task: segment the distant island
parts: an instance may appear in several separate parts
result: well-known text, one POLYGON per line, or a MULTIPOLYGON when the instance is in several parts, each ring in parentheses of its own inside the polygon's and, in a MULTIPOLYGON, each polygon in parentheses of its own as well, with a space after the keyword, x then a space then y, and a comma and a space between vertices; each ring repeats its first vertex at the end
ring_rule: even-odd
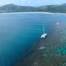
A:
POLYGON ((13 4, 6 4, 8 5, 1 6, 0 9, 0 13, 4 13, 17 12, 46 12, 59 13, 66 13, 66 4, 56 5, 49 5, 37 7, 29 6, 21 6, 13 4))

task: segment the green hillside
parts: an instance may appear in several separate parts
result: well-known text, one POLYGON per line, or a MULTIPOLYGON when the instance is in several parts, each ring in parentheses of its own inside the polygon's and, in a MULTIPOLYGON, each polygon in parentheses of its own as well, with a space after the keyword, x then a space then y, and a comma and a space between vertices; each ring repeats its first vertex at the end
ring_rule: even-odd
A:
POLYGON ((0 13, 9 12, 47 12, 60 13, 66 13, 66 4, 58 5, 50 5, 37 7, 27 6, 20 6, 12 4, 6 4, 8 5, 1 6, 0 9, 0 13))

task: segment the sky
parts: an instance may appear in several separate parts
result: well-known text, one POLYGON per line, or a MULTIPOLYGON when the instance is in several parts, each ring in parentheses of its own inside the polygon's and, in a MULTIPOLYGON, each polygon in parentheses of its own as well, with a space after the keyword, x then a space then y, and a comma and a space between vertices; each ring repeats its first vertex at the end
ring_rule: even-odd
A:
POLYGON ((66 0, 0 0, 0 6, 7 4, 14 4, 26 6, 37 6, 48 5, 57 4, 61 4, 66 3, 66 0))

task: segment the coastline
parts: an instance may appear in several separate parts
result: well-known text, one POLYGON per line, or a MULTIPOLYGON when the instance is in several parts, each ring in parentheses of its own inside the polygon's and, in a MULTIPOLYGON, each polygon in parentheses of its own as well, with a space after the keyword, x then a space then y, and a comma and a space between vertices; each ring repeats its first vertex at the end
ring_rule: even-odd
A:
POLYGON ((56 15, 66 15, 66 13, 59 13, 47 12, 9 12, 7 13, 0 13, 1 14, 45 14, 56 15))

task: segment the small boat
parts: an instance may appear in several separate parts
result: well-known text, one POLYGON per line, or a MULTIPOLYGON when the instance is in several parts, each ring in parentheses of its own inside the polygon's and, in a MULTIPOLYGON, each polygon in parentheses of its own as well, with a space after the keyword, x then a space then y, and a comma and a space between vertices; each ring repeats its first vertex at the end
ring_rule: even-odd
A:
POLYGON ((47 33, 43 33, 40 38, 44 38, 44 40, 47 36, 47 33))
POLYGON ((45 39, 47 36, 47 34, 44 28, 44 23, 42 26, 42 31, 43 33, 40 38, 45 39))

